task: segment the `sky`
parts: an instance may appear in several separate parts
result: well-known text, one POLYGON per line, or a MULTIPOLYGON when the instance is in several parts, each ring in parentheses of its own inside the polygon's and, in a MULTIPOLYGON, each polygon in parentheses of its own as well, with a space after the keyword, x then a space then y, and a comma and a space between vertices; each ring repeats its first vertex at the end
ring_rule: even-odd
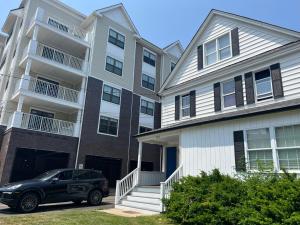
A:
MULTIPOLYGON (((281 26, 298 31, 300 31, 300 0, 152 0, 150 1, 142 0, 61 0, 66 4, 78 10, 87 16, 94 10, 122 2, 142 37, 161 47, 166 47, 169 43, 180 40, 184 47, 186 47, 212 8, 217 9, 237 14, 281 26)), ((2 27, 10 9, 18 8, 21 0, 0 0, 0 26, 2 27)))

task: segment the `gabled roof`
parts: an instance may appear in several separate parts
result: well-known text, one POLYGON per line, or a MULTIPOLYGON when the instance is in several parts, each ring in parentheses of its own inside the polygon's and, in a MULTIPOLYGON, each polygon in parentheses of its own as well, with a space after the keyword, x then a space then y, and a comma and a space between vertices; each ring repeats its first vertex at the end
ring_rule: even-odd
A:
POLYGON ((24 9, 25 8, 22 7, 18 8, 10 10, 9 14, 8 15, 2 28, 2 31, 5 33, 9 33, 12 28, 12 27, 15 22, 17 18, 17 17, 21 17, 23 13, 24 9))
POLYGON ((171 72, 163 84, 159 92, 160 93, 162 92, 175 75, 178 69, 182 64, 185 60, 193 48, 195 44, 200 36, 205 30, 208 24, 209 24, 213 17, 218 15, 232 19, 238 20, 243 22, 261 27, 284 34, 288 35, 293 37, 300 38, 300 32, 289 29, 274 25, 264 22, 235 14, 222 11, 214 9, 212 9, 201 25, 196 33, 190 42, 182 55, 173 71, 171 72))
POLYGON ((178 47, 176 48, 180 51, 179 52, 181 56, 184 51, 184 49, 180 41, 178 40, 170 44, 163 48, 164 51, 166 52, 170 52, 172 49, 178 47))
POLYGON ((138 35, 139 35, 139 33, 133 22, 130 17, 123 4, 121 3, 114 5, 97 10, 96 11, 97 14, 102 15, 108 12, 118 9, 120 9, 128 23, 131 28, 134 32, 135 33, 138 35))

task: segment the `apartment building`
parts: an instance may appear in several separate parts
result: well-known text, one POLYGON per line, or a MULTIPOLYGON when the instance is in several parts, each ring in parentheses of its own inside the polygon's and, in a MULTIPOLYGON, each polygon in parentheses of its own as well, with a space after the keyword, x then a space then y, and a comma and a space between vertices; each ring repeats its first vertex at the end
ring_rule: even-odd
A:
MULTIPOLYGON (((0 183, 29 178, 47 170, 64 167, 92 168, 102 170, 109 180, 112 187, 115 182, 137 167, 138 143, 132 135, 160 128, 161 105, 157 94, 161 85, 174 67, 183 52, 180 42, 175 42, 164 48, 160 48, 141 37, 122 4, 116 5, 95 11, 87 16, 56 0, 23 0, 18 8, 10 11, 2 30, 7 36, 0 63, 0 147, 0 183)), ((161 170, 161 157, 162 151, 159 145, 146 144, 142 165, 144 170, 157 171, 161 170)))
POLYGON ((116 200, 116 207, 123 208, 131 208, 160 212, 165 211, 161 199, 168 197, 173 183, 179 180, 183 176, 194 176, 199 175, 201 171, 210 172, 216 168, 222 173, 233 176, 242 172, 253 172, 263 169, 270 172, 277 172, 282 173, 284 169, 292 173, 300 174, 299 148, 300 124, 300 32, 291 30, 241 16, 216 10, 212 10, 198 30, 172 72, 166 79, 158 93, 161 97, 162 111, 161 128, 144 133, 136 135, 139 143, 139 154, 138 167, 123 179, 117 183, 116 200), (162 169, 160 173, 141 171, 141 165, 144 143, 153 144, 163 144, 162 169))

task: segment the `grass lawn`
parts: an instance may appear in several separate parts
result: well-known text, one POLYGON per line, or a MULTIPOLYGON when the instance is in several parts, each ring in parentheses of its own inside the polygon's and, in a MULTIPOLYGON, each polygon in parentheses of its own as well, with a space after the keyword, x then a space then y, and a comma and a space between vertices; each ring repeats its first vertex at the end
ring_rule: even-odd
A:
POLYGON ((145 225, 171 225, 167 220, 160 216, 149 216, 133 218, 127 218, 115 216, 94 210, 73 210, 75 211, 61 212, 51 212, 34 214, 22 215, 10 216, 0 217, 0 225, 145 225))

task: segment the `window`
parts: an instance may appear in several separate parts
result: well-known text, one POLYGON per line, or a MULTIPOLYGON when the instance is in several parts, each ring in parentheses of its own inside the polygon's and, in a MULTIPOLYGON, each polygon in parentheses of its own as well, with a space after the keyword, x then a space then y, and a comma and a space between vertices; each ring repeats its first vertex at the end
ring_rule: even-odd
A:
POLYGON ((48 23, 50 25, 64 32, 67 32, 68 34, 69 30, 68 26, 65 25, 51 18, 49 18, 48 23))
POLYGON ((122 73, 123 63, 109 56, 107 56, 106 61, 106 70, 110 72, 114 73, 120 76, 122 76, 122 73))
POLYGON ((154 103, 144 100, 141 100, 141 113, 146 114, 152 116, 154 115, 154 103))
POLYGON ((107 85, 104 85, 103 92, 103 98, 101 98, 105 101, 110 102, 116 104, 120 104, 120 100, 121 92, 119 89, 114 88, 107 85))
POLYGON ((267 70, 265 70, 255 73, 255 77, 256 91, 257 101, 260 101, 268 99, 273 97, 272 85, 270 71, 268 68, 267 70))
POLYGON ((223 102, 223 106, 224 108, 234 106, 236 105, 235 92, 235 84, 234 80, 229 80, 231 81, 227 81, 222 84, 222 88, 223 102))
POLYGON ((95 171, 91 171, 89 172, 90 174, 90 178, 93 179, 97 179, 104 178, 101 172, 95 171))
POLYGON ((188 94, 189 95, 185 95, 181 97, 181 107, 182 117, 189 117, 190 115, 190 95, 188 94))
POLYGON ((250 170, 267 169, 271 169, 273 166, 272 148, 271 147, 270 133, 268 128, 264 128, 266 129, 261 129, 249 130, 246 132, 247 136, 248 161, 250 170))
POLYGON ((171 62, 171 73, 173 71, 176 65, 175 63, 171 62))
POLYGON ((56 176, 59 180, 71 180, 73 175, 73 171, 71 170, 67 170, 69 171, 64 171, 60 173, 56 176))
POLYGON ((118 127, 118 120, 113 118, 111 118, 104 116, 100 116, 100 120, 99 131, 101 133, 113 135, 117 135, 118 127))
POLYGON ((155 85, 155 79, 145 74, 142 74, 142 85, 143 87, 151 90, 154 91, 155 85))
POLYGON ((144 56, 143 58, 144 62, 149 64, 153 66, 155 66, 156 62, 156 56, 148 51, 146 50, 144 50, 144 56))
POLYGON ((228 58, 231 57, 231 51, 230 38, 229 33, 209 42, 204 45, 205 55, 205 59, 206 65, 210 65, 215 63, 218 61, 220 61, 228 58))
POLYGON ((74 174, 73 179, 76 180, 86 180, 90 179, 90 174, 88 170, 77 170, 73 172, 75 173, 74 174))
POLYGON ((139 132, 140 134, 143 133, 151 131, 152 129, 147 127, 141 126, 140 127, 139 132))
POLYGON ((125 41, 125 36, 124 36, 117 32, 111 29, 109 31, 109 37, 108 41, 113 44, 123 49, 124 49, 125 41))
POLYGON ((276 144, 277 146, 278 158, 280 169, 296 170, 300 170, 300 125, 295 125, 291 126, 287 126, 275 128, 276 144))

